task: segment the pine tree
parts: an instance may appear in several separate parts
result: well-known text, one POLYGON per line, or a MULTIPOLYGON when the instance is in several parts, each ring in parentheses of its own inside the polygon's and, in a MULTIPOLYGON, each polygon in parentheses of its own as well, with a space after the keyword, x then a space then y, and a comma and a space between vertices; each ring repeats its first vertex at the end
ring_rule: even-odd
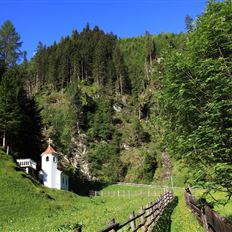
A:
POLYGON ((20 113, 20 108, 17 101, 18 98, 21 93, 22 89, 21 90, 21 85, 19 85, 18 81, 13 78, 3 77, 0 83, 0 113, 1 117, 0 124, 0 132, 2 137, 6 135, 7 144, 10 145, 12 141, 12 137, 13 137, 18 134, 18 129, 22 119, 22 117, 20 113))
POLYGON ((125 65, 123 56, 120 50, 119 46, 116 46, 114 50, 113 57, 114 64, 117 78, 116 85, 116 90, 122 95, 127 89, 127 93, 129 90, 129 84, 127 78, 127 70, 125 65))
POLYGON ((106 82, 106 62, 107 60, 105 42, 104 44, 104 39, 101 39, 98 43, 95 49, 93 60, 93 73, 95 81, 99 87, 102 87, 106 82))
POLYGON ((2 26, 0 29, 0 61, 4 61, 5 62, 7 66, 11 66, 15 65, 17 61, 18 61, 22 54, 20 48, 22 44, 21 40, 20 42, 20 37, 18 33, 16 31, 12 23, 8 20, 2 25, 2 26))
POLYGON ((150 33, 147 30, 145 33, 146 51, 147 49, 147 59, 149 63, 150 66, 152 66, 152 61, 155 57, 156 53, 155 55, 156 51, 155 44, 150 33))
POLYGON ((0 113, 1 117, 0 124, 0 136, 5 135, 6 139, 6 144, 9 145, 11 150, 18 153, 18 157, 30 157, 38 160, 38 155, 40 151, 41 143, 41 123, 40 112, 33 98, 28 98, 24 89, 22 81, 24 79, 22 69, 16 67, 8 70, 5 74, 0 83, 0 113))
POLYGON ((193 18, 191 16, 187 15, 186 14, 185 21, 186 29, 188 33, 193 31, 193 18))

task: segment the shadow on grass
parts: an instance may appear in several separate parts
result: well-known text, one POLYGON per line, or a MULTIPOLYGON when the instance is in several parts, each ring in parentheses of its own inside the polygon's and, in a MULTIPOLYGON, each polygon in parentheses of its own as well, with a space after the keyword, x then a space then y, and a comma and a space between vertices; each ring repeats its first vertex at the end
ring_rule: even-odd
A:
POLYGON ((174 209, 177 206, 178 202, 178 197, 175 197, 172 202, 168 204, 168 205, 164 211, 161 217, 160 217, 152 231, 155 232, 171 232, 171 216, 174 209))
POLYGON ((94 181, 90 180, 85 176, 79 172, 75 172, 77 173, 68 173, 69 177, 70 190, 69 188, 69 190, 79 195, 84 196, 89 196, 89 192, 90 190, 95 191, 99 191, 108 186, 110 184, 98 181, 94 181))

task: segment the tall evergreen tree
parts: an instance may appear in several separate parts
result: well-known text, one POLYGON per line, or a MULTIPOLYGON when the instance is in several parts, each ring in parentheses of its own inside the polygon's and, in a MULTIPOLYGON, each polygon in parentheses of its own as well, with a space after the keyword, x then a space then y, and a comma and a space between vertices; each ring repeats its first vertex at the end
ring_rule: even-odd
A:
POLYGON ((155 44, 150 33, 147 30, 145 33, 146 51, 147 49, 147 59, 148 61, 150 66, 152 65, 152 61, 154 57, 155 58, 156 49, 155 44))
POLYGON ((7 143, 7 144, 11 144, 12 140, 12 136, 13 137, 18 134, 18 129, 20 125, 22 118, 21 114, 20 113, 20 108, 18 102, 19 95, 21 95, 22 89, 21 85, 19 85, 19 81, 14 79, 15 78, 10 78, 5 76, 1 79, 0 86, 0 114, 1 118, 0 123, 0 129, 1 137, 6 137, 7 143))
POLYGON ((15 65, 17 61, 18 61, 22 54, 21 50, 20 50, 22 43, 20 40, 20 36, 16 31, 12 23, 8 20, 2 25, 2 26, 0 29, 0 61, 4 61, 5 62, 7 66, 11 66, 15 65))
POLYGON ((6 144, 10 146, 11 150, 18 153, 18 157, 30 157, 38 161, 38 155, 40 151, 41 145, 41 124, 40 113, 37 106, 35 102, 32 98, 28 98, 24 89, 22 81, 24 79, 23 74, 19 68, 12 68, 7 71, 2 79, 0 83, 0 114, 1 118, 0 123, 0 130, 1 138, 4 134, 6 138, 6 144))
POLYGON ((125 91, 129 91, 129 84, 127 78, 127 70, 124 62, 124 58, 120 49, 119 46, 116 46, 114 50, 113 57, 113 59, 115 67, 117 79, 116 84, 116 90, 120 92, 121 96, 124 92, 125 91))
POLYGON ((192 32, 193 30, 193 19, 190 15, 186 15, 185 19, 185 23, 187 32, 192 32))

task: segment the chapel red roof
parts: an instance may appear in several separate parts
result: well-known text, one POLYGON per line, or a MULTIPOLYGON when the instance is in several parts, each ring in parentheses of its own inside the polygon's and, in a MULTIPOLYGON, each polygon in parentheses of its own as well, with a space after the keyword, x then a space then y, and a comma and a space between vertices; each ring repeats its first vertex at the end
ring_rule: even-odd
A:
POLYGON ((53 147, 49 144, 47 148, 42 154, 48 154, 57 153, 53 147))

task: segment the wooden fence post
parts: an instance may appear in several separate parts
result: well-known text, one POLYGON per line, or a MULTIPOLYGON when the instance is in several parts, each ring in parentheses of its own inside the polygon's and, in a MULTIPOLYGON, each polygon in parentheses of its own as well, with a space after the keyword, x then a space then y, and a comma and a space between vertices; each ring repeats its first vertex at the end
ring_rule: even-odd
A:
POLYGON ((201 209, 201 218, 203 225, 204 229, 208 232, 210 232, 207 221, 205 214, 205 209, 203 206, 201 209))
POLYGON ((158 200, 158 208, 157 215, 158 213, 157 220, 158 220, 160 216, 160 215, 162 212, 162 197, 159 197, 158 200))
POLYGON ((166 192, 164 196, 164 207, 162 208, 165 208, 167 206, 168 202, 168 193, 166 192))
POLYGON ((153 221, 154 217, 153 210, 154 206, 151 205, 153 204, 151 201, 150 206, 152 206, 150 209, 150 215, 151 213, 150 217, 150 221, 152 224, 152 226, 154 222, 153 221))
MULTIPOLYGON (((115 224, 115 219, 111 219, 113 220, 109 223, 109 226, 111 226, 115 224)), ((113 229, 108 232, 115 232, 117 230, 113 229)))
POLYGON ((152 226, 156 225, 155 224, 156 214, 156 205, 157 204, 153 205, 152 210, 152 219, 153 221, 152 226))
MULTIPOLYGON (((146 216, 150 215, 149 214, 149 209, 146 209, 150 206, 149 205, 148 203, 145 207, 146 207, 145 213, 146 211, 146 216)), ((151 223, 150 222, 150 217, 147 217, 147 224, 151 223)))
POLYGON ((76 228, 75 227, 74 232, 81 232, 81 228, 76 228))
POLYGON ((139 212, 139 213, 143 214, 140 219, 142 226, 143 224, 142 228, 142 232, 146 232, 147 230, 146 231, 145 217, 144 218, 145 210, 142 208, 144 207, 142 207, 139 212))
MULTIPOLYGON (((134 220, 130 222, 131 230, 133 232, 136 228, 136 224, 135 220, 134 220)), ((130 219, 132 219, 136 216, 135 215, 133 211, 131 215, 130 213, 130 219)))

